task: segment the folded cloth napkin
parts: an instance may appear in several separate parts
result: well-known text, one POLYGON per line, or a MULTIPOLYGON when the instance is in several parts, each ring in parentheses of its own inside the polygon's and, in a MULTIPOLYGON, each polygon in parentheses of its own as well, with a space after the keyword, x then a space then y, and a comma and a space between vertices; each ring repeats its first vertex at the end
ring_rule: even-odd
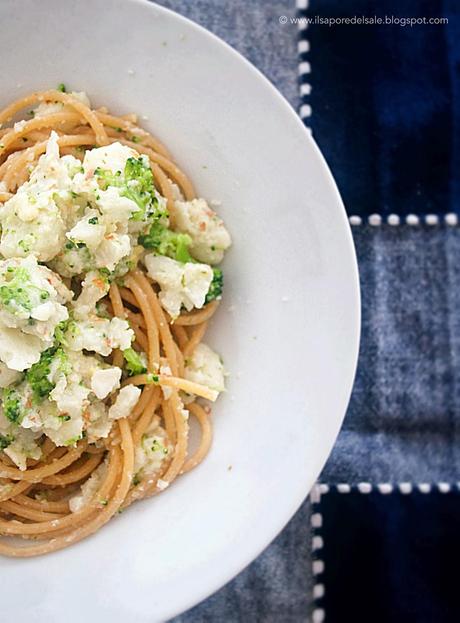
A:
POLYGON ((310 44, 299 47, 305 70, 301 75, 301 82, 310 84, 312 88, 302 90, 304 104, 311 107, 312 115, 308 123, 334 174, 349 214, 364 217, 373 213, 383 215, 394 214, 460 213, 460 3, 456 0, 357 0, 345 3, 340 0, 310 0, 308 8, 299 12, 300 16, 312 18, 358 17, 393 19, 393 24, 371 25, 358 24, 324 25, 312 23, 299 36, 310 44), (447 18, 448 24, 429 24, 401 25, 406 17, 419 18, 447 18))

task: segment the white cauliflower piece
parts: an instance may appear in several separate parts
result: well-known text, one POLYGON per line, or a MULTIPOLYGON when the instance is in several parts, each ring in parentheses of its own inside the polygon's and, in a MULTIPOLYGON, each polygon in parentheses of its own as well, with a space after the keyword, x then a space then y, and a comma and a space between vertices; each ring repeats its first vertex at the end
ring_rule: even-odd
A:
POLYGON ((98 271, 89 271, 82 283, 82 289, 78 298, 74 303, 74 312, 76 318, 84 318, 93 313, 97 302, 107 294, 110 288, 110 285, 107 279, 98 271))
POLYGON ((50 391, 49 397, 56 402, 58 410, 61 414, 70 415, 71 419, 80 417, 84 409, 90 389, 81 384, 79 379, 74 381, 62 374, 51 393, 50 391))
POLYGON ((25 471, 27 468, 27 459, 33 459, 37 460, 41 458, 41 450, 37 443, 36 444, 37 436, 32 431, 19 428, 15 428, 14 433, 11 429, 10 436, 13 439, 9 445, 5 448, 3 450, 8 457, 14 462, 21 471, 25 471))
POLYGON ((98 222, 100 215, 98 211, 94 209, 88 209, 85 213, 84 217, 78 221, 66 235, 68 239, 77 244, 82 243, 86 245, 90 251, 95 251, 103 240, 106 233, 106 227, 98 222))
POLYGON ((64 108, 64 104, 61 102, 41 102, 37 107, 33 109, 33 118, 43 118, 50 115, 58 113, 63 112, 64 108))
POLYGON ((167 257, 148 254, 144 260, 149 276, 160 285, 159 301, 173 319, 180 315, 182 304, 188 312, 195 307, 202 308, 213 277, 213 271, 209 265, 196 263, 181 263, 167 257))
POLYGON ((96 352, 104 356, 109 355, 114 348, 119 348, 122 350, 129 348, 134 337, 134 331, 130 329, 127 321, 117 318, 108 319, 91 316, 89 319, 76 321, 70 326, 66 336, 67 343, 70 350, 75 351, 87 350, 96 352))
POLYGON ((141 441, 135 450, 134 481, 141 481, 144 477, 149 476, 158 472, 162 465, 164 460, 171 455, 173 449, 168 440, 165 430, 154 422, 142 437, 141 441))
POLYGON ((123 224, 126 226, 132 214, 139 209, 135 202, 128 198, 120 196, 120 188, 110 186, 104 191, 98 191, 99 198, 97 202, 98 203, 98 207, 103 215, 104 222, 111 225, 118 225, 123 224))
POLYGON ((106 268, 111 271, 113 271, 120 260, 130 255, 131 251, 131 238, 126 234, 119 234, 113 233, 107 235, 97 248, 94 254, 95 264, 97 268, 106 268))
MULTIPOLYGON (((80 488, 80 492, 69 499, 69 509, 74 513, 84 508, 89 503, 96 493, 105 477, 107 470, 107 465, 104 460, 83 484, 80 488)), ((107 500, 99 500, 99 503, 107 503, 107 500)))
POLYGON ((86 429, 88 442, 93 443, 99 439, 108 437, 113 424, 113 420, 109 419, 107 406, 103 402, 97 401, 90 404, 87 409, 87 427, 86 429))
POLYGON ((193 256, 200 261, 211 265, 220 263, 223 258, 225 250, 229 248, 231 244, 231 237, 222 220, 209 206, 205 200, 201 198, 190 201, 175 201, 175 215, 176 227, 180 232, 187 233, 192 239, 192 244, 189 250, 193 256))
POLYGON ((220 392, 225 390, 225 372, 224 367, 218 354, 213 351, 209 346, 202 342, 194 350, 190 358, 187 359, 185 363, 184 375, 186 379, 206 386, 216 391, 220 392))
POLYGON ((34 255, 24 259, 12 259, 0 261, 0 323, 6 327, 18 329, 23 332, 37 337, 50 345, 57 324, 68 318, 67 308, 61 304, 71 299, 72 294, 64 285, 58 276, 53 274, 51 270, 38 264, 34 255))
POLYGON ((99 399, 103 399, 120 386, 121 373, 122 373, 121 369, 117 367, 111 367, 95 371, 91 379, 91 388, 93 392, 99 399))
MULTIPOLYGON (((34 118, 42 118, 54 114, 62 112, 75 112, 75 110, 69 105, 59 102, 41 102, 37 107, 33 109, 33 113, 34 118)), ((71 91, 69 94, 82 103, 91 108, 90 100, 85 92, 79 92, 71 91)))
POLYGON ((45 347, 43 343, 38 337, 25 334, 16 329, 9 328, 0 324, 0 360, 6 364, 11 370, 22 371, 30 367, 40 359, 41 352, 45 347))
POLYGON ((109 419, 115 420, 126 417, 128 416, 137 403, 142 391, 139 388, 132 385, 127 385, 121 389, 114 404, 109 409, 109 419))
POLYGON ((95 169, 98 168, 105 170, 110 170, 112 173, 123 172, 128 158, 133 157, 138 157, 138 153, 134 150, 119 143, 120 142, 116 142, 109 145, 89 150, 85 154, 83 162, 83 166, 85 173, 90 175, 94 174, 95 169))
POLYGON ((0 388, 5 388, 11 385, 16 383, 21 377, 20 372, 11 369, 7 367, 4 363, 0 361, 0 388))
POLYGON ((65 237, 67 212, 71 210, 71 196, 69 192, 72 171, 81 166, 78 160, 70 156, 59 158, 58 135, 53 131, 47 145, 46 153, 41 156, 28 181, 21 185, 13 196, 0 207, 0 219, 2 223, 2 232, 0 242, 0 253, 5 257, 26 257, 32 253, 41 261, 48 261, 59 254, 65 242, 65 237))

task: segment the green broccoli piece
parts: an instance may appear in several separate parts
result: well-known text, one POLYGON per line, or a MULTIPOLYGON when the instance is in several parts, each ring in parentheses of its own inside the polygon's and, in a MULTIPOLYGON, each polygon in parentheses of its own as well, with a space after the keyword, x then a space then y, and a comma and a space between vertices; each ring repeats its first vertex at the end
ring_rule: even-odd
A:
POLYGON ((207 294, 205 300, 206 304, 214 300, 221 298, 223 289, 223 273, 221 269, 217 268, 213 268, 213 279, 211 283, 207 294))
POLYGON ((66 87, 64 83, 59 83, 56 90, 65 93, 66 91, 66 87))
POLYGON ((67 345, 66 337, 65 336, 70 324, 71 320, 67 318, 67 320, 59 322, 55 328, 54 337, 54 341, 65 346, 67 345))
POLYGON ((11 422, 16 424, 20 424, 24 415, 24 411, 21 405, 21 400, 19 395, 17 391, 13 388, 3 388, 2 395, 3 409, 5 417, 11 422))
POLYGON ((14 267, 10 266, 2 276, 5 282, 0 287, 0 304, 7 308, 11 313, 15 314, 19 312, 29 312, 42 301, 49 298, 49 293, 45 290, 39 288, 31 283, 29 274, 27 270, 21 267, 14 267))
POLYGON ((150 228, 148 234, 139 237, 139 243, 146 248, 153 250, 160 255, 164 255, 183 263, 194 261, 189 252, 189 248, 192 242, 192 240, 188 234, 178 233, 171 230, 158 223, 153 223, 150 228))
POLYGON ((147 218, 152 218, 156 220, 167 215, 159 207, 159 203, 155 191, 153 176, 152 172, 149 166, 147 158, 143 157, 136 158, 130 157, 126 162, 124 172, 118 171, 114 174, 109 170, 105 170, 98 167, 95 171, 95 175, 99 178, 99 182, 102 189, 106 190, 109 186, 122 188, 121 196, 125 197, 136 203, 139 209, 130 216, 134 220, 143 220, 147 218))
POLYGON ((31 386, 35 403, 39 402, 49 395, 56 385, 48 379, 51 369, 51 365, 57 356, 60 360, 60 368, 64 368, 67 358, 64 352, 61 348, 54 346, 42 352, 42 353, 39 361, 31 366, 27 371, 25 377, 27 381, 31 386))
POLYGON ((6 448, 14 441, 14 437, 13 436, 8 434, 6 435, 1 435, 0 433, 0 450, 4 450, 6 448))
POLYGON ((125 359, 126 363, 126 368, 128 371, 129 376, 133 376, 145 373, 147 370, 142 359, 138 353, 132 348, 128 348, 123 351, 123 355, 125 359))

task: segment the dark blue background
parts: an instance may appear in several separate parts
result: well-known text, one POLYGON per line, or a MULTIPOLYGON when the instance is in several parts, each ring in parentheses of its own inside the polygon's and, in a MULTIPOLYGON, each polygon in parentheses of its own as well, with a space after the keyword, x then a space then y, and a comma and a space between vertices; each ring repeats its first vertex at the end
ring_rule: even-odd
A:
POLYGON ((310 26, 305 34, 310 43, 310 51, 302 56, 311 63, 312 74, 301 79, 314 85, 311 94, 303 99, 314 109, 309 124, 334 174, 349 214, 367 215, 373 213, 385 214, 432 213, 459 212, 460 130, 459 126, 460 104, 460 2, 453 0, 358 0, 344 3, 340 0, 311 0, 309 10, 301 15, 342 16, 357 16, 448 17, 449 25, 420 25, 403 27, 395 25, 360 25, 310 26))
POLYGON ((324 573, 316 578, 325 585, 325 596, 317 603, 325 609, 327 623, 458 623, 460 616, 459 584, 457 571, 460 554, 460 532, 458 528, 458 518, 460 514, 460 493, 456 490, 450 493, 433 492, 428 495, 416 491, 408 495, 395 492, 384 496, 377 491, 365 495, 355 490, 345 494, 332 490, 321 497, 321 501, 316 509, 322 512, 323 522, 320 531, 325 546, 317 553, 324 563, 324 573))

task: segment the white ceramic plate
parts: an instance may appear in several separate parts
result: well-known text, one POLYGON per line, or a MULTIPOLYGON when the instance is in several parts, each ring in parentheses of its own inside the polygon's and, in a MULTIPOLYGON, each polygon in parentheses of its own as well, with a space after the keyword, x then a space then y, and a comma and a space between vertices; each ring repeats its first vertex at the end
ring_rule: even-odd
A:
POLYGON ((226 292, 208 340, 222 353, 230 373, 227 394, 219 399, 214 411, 215 441, 206 462, 155 499, 135 505, 93 537, 65 551, 32 560, 0 560, 2 584, 1 620, 79 623, 83 620, 152 622, 164 620, 196 604, 236 575, 268 545, 297 509, 318 476, 340 428, 352 386, 359 342, 359 287, 352 239, 338 191, 320 152, 289 105, 259 72, 217 37, 172 12, 140 0, 81 0, 72 3, 53 0, 3 0, 0 5, 1 106, 30 91, 65 83, 75 90, 86 90, 94 103, 121 113, 135 111, 148 117, 144 124, 165 141, 204 197, 222 199, 221 213, 233 235, 234 245, 225 262, 226 292))

